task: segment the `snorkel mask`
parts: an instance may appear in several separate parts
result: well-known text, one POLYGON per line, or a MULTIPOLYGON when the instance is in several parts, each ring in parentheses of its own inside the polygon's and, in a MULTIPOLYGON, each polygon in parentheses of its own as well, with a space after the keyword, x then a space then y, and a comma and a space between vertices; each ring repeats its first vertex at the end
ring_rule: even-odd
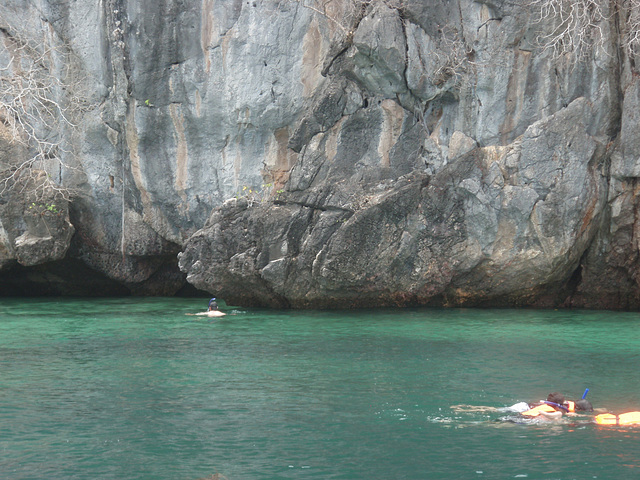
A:
POLYGON ((557 403, 549 401, 544 401, 543 403, 547 404, 556 408, 564 410, 566 412, 570 411, 569 410, 569 408, 563 405, 561 405, 557 403))

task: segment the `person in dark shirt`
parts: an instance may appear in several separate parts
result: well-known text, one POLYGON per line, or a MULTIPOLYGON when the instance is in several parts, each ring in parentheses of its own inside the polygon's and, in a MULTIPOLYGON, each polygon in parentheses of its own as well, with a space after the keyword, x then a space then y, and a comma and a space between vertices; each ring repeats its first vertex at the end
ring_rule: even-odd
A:
POLYGON ((227 315, 225 313, 218 310, 218 305, 216 301, 216 298, 214 296, 209 302, 208 310, 204 312, 197 313, 192 315, 204 316, 213 317, 219 317, 227 315))

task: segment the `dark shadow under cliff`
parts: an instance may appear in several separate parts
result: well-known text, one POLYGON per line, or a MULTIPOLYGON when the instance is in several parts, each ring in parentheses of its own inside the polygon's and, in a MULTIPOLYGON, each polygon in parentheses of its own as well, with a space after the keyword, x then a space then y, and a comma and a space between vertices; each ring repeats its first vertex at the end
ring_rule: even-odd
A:
MULTIPOLYGON (((0 272, 0 297, 72 296, 102 297, 117 296, 127 296, 131 295, 197 297, 206 297, 210 295, 200 290, 184 281, 184 285, 177 291, 168 292, 163 289, 162 275, 160 273, 156 282, 151 282, 142 288, 135 285, 123 285, 89 268, 77 259, 67 258, 60 261, 29 267, 24 267, 17 264, 10 268, 0 272)), ((169 265, 164 268, 166 275, 185 277, 176 268, 169 265)))

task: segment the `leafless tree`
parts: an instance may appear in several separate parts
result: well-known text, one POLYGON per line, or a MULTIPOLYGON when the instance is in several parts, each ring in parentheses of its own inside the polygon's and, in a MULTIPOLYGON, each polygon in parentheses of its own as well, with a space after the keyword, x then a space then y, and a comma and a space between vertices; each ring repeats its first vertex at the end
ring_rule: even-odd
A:
POLYGON ((626 50, 629 55, 640 55, 640 0, 528 0, 527 4, 536 13, 541 32, 538 38, 539 46, 553 52, 555 59, 566 58, 571 64, 581 60, 591 52, 605 48, 605 42, 610 34, 605 29, 606 23, 614 24, 613 19, 617 14, 617 23, 619 30, 619 44, 626 50))
POLYGON ((472 50, 466 43, 459 32, 455 28, 445 25, 440 31, 441 35, 437 40, 437 47, 433 52, 436 61, 434 69, 430 76, 434 85, 439 85, 451 79, 459 82, 463 77, 469 73, 473 63, 470 59, 472 50))
POLYGON ((5 159, 5 164, 0 171, 0 193, 5 193, 12 189, 36 189, 30 192, 36 196, 52 189, 60 196, 68 200, 72 192, 62 185, 62 171, 70 167, 65 160, 71 152, 68 139, 69 132, 76 127, 73 118, 83 107, 82 96, 77 95, 79 82, 73 81, 69 66, 73 63, 66 48, 52 46, 53 42, 46 38, 43 30, 42 38, 31 38, 8 25, 0 17, 0 37, 3 41, 5 49, 0 61, 0 120, 9 133, 12 141, 24 147, 25 157, 5 159))
POLYGON ((338 28, 345 37, 353 35, 354 24, 358 23, 356 19, 365 4, 369 4, 369 1, 363 0, 292 0, 303 7, 312 11, 328 20, 331 25, 338 28))
POLYGON ((376 4, 383 4, 390 8, 402 10, 402 0, 292 0, 304 7, 318 14, 327 19, 330 23, 338 28, 344 36, 348 37, 352 36, 359 21, 363 16, 368 6, 376 4))
POLYGON ((640 55, 640 0, 620 0, 620 10, 621 22, 623 26, 623 45, 631 55, 640 55))
POLYGON ((601 23, 607 19, 607 12, 603 0, 530 0, 528 4, 536 14, 538 23, 543 31, 538 37, 538 43, 543 49, 550 50, 555 58, 566 58, 573 62, 581 60, 594 49, 603 48, 605 37, 601 23), (545 29, 550 26, 550 30, 545 29))

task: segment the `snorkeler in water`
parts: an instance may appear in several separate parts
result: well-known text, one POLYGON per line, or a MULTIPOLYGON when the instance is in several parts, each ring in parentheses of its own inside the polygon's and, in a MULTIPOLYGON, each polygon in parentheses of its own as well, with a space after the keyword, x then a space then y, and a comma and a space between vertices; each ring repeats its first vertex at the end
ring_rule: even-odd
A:
POLYGON ((533 409, 543 404, 548 401, 555 403, 564 403, 564 396, 556 392, 547 395, 547 401, 543 400, 533 403, 523 402, 519 402, 513 405, 506 407, 475 406, 471 405, 454 405, 450 407, 456 411, 467 412, 488 412, 492 411, 499 412, 503 412, 522 413, 533 409))
POLYGON ((208 309, 207 311, 194 314, 187 314, 190 315, 202 316, 215 317, 221 317, 227 315, 219 310, 218 309, 218 305, 214 296, 209 302, 208 309))
POLYGON ((632 411, 619 414, 608 413, 606 408, 594 408, 591 403, 585 397, 590 389, 586 389, 581 399, 574 402, 565 400, 563 395, 557 392, 548 395, 547 399, 533 404, 522 402, 506 407, 497 407, 462 405, 455 405, 451 407, 457 412, 492 412, 515 413, 519 415, 508 415, 495 420, 497 422, 524 424, 542 424, 549 423, 556 424, 561 423, 572 424, 596 424, 600 426, 633 427, 640 427, 640 411, 632 411))
MULTIPOLYGON (((512 423, 528 424, 555 423, 591 423, 593 420, 592 416, 594 409, 591 403, 585 399, 581 399, 576 401, 565 401, 561 403, 551 400, 547 400, 536 406, 524 412, 520 412, 518 416, 510 416, 501 418, 500 420, 512 423), (588 419, 584 418, 584 415, 590 415, 588 419)), ((555 400, 560 400, 556 395, 555 400)))
POLYGON ((539 417, 540 419, 544 418, 550 420, 556 420, 561 418, 566 413, 571 413, 575 412, 575 402, 566 401, 564 395, 558 392, 553 392, 548 395, 546 400, 542 401, 538 404, 530 407, 530 409, 519 413, 526 418, 532 418, 539 417))
POLYGON ((490 412, 519 413, 522 420, 526 419, 540 421, 545 421, 549 420, 554 421, 560 420, 565 415, 574 415, 579 412, 582 413, 593 412, 594 409, 589 401, 583 398, 577 401, 567 401, 562 393, 554 392, 548 395, 546 400, 534 403, 520 402, 508 407, 495 407, 463 405, 455 405, 451 407, 457 412, 490 412))

